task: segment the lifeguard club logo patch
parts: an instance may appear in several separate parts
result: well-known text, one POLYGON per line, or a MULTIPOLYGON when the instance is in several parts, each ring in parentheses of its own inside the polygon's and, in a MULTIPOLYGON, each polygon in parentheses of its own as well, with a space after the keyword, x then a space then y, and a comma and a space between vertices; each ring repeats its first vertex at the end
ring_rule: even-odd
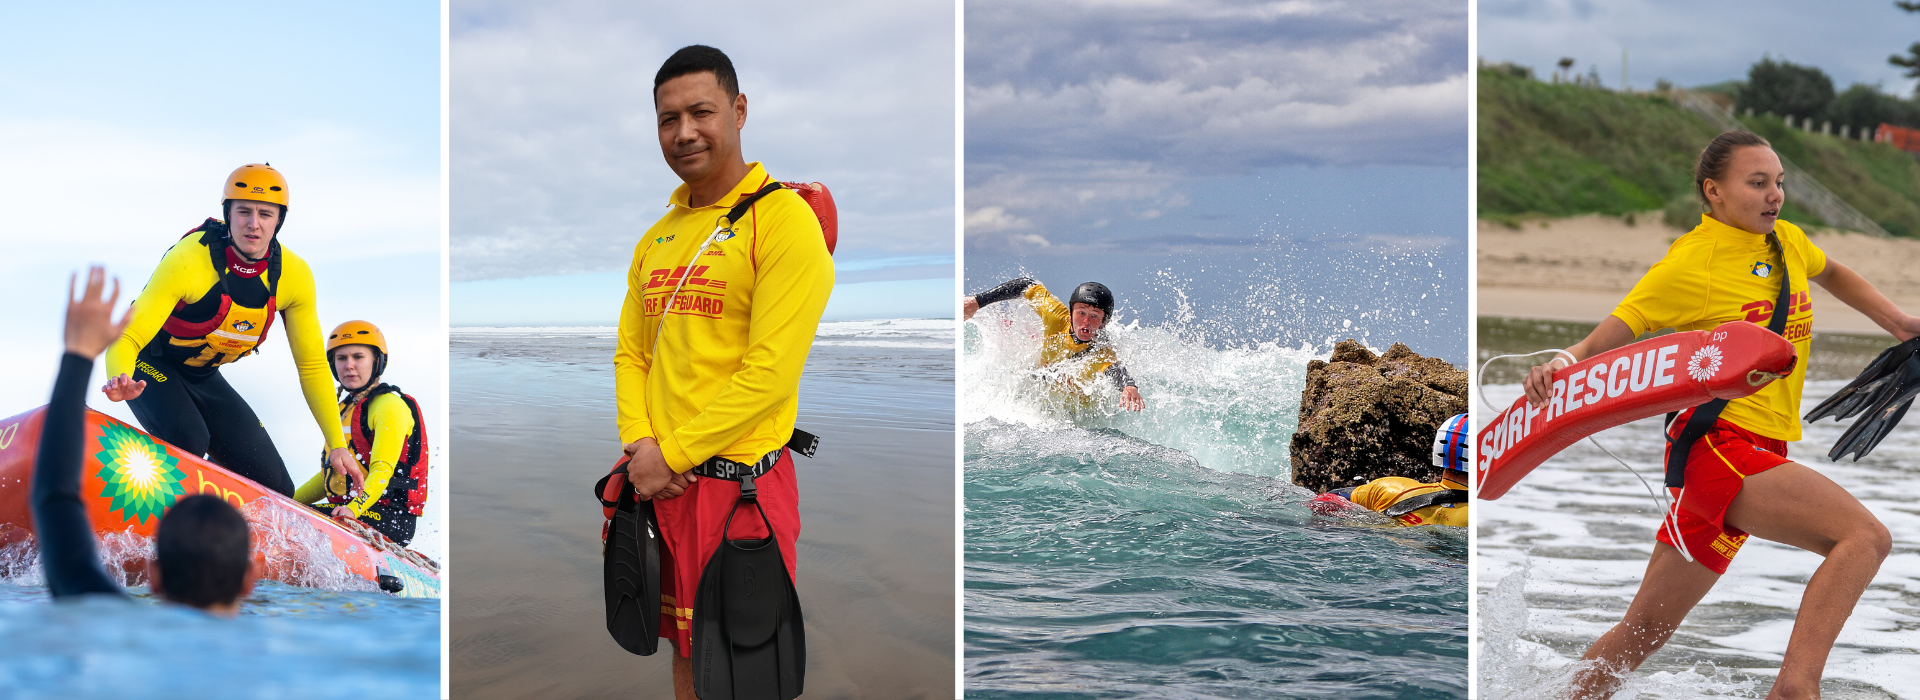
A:
POLYGON ((1771 271, 1771 265, 1766 262, 1754 262, 1750 272, 1756 276, 1762 278, 1769 278, 1771 271))

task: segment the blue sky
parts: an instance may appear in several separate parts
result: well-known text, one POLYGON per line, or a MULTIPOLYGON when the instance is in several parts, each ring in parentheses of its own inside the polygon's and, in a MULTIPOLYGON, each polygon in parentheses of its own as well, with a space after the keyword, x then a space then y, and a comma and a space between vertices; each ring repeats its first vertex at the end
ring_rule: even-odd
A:
POLYGON ((1100 279, 1115 289, 1120 322, 1182 325, 1224 345, 1272 342, 1328 348, 1340 337, 1365 338, 1381 346, 1403 340, 1419 352, 1463 360, 1466 334, 1468 34, 1467 3, 1397 0, 1350 4, 1328 0, 1141 2, 974 0, 966 8, 965 289, 975 293, 1016 274, 1033 275, 1063 294, 1081 281, 1100 279))
MULTIPOLYGON (((123 282, 123 303, 136 295, 165 249, 205 218, 219 215, 218 188, 234 166, 268 160, 288 177, 292 203, 280 241, 315 267, 322 330, 354 317, 380 324, 394 349, 389 378, 420 399, 428 416, 444 416, 445 336, 440 310, 441 244, 439 9, 436 3, 338 2, 306 6, 196 2, 130 3, 7 3, 0 12, 0 118, 0 211, 8 212, 0 279, 12 340, 0 347, 0 413, 10 416, 45 403, 61 351, 59 334, 68 274, 92 262, 102 263, 123 282)), ((223 370, 264 420, 296 480, 313 472, 320 435, 299 394, 284 336, 278 326, 263 351, 223 370)), ((131 423, 132 413, 95 395, 89 405, 131 423)))
POLYGON ((679 47, 702 42, 729 52, 750 105, 742 145, 747 159, 761 161, 776 178, 825 182, 833 191, 839 211, 838 283, 827 319, 951 316, 953 307, 954 33, 952 4, 875 2, 642 4, 601 0, 524 3, 472 0, 453 4, 451 22, 452 264, 455 325, 610 325, 617 321, 622 282, 634 243, 662 212, 677 182, 660 155, 652 120, 651 79, 661 62, 679 47))
POLYGON ((1911 97, 1915 83, 1886 61, 1890 54, 1903 54, 1920 36, 1920 14, 1902 12, 1889 0, 1837 0, 1815 3, 1773 1, 1737 3, 1658 2, 1651 0, 1482 0, 1478 10, 1480 55, 1489 61, 1506 61, 1533 67, 1537 76, 1548 77, 1561 57, 1576 58, 1575 71, 1583 75, 1596 68, 1605 87, 1620 86, 1622 49, 1626 50, 1629 86, 1649 90, 1660 77, 1684 87, 1745 78, 1749 67, 1764 56, 1822 68, 1834 80, 1837 91, 1856 83, 1878 84, 1886 93, 1911 97))

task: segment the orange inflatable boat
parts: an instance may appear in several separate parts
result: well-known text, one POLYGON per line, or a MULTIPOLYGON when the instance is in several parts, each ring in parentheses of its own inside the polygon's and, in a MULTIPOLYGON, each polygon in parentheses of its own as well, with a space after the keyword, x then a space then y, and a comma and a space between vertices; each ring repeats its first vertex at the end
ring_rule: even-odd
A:
MULTIPOLYGON (((404 597, 440 598, 439 565, 355 521, 338 521, 196 456, 190 455, 114 418, 88 409, 81 472, 81 493, 111 574, 115 567, 144 579, 144 566, 160 517, 177 499, 194 494, 217 495, 242 510, 251 524, 254 556, 264 578, 293 585, 339 590, 380 588, 404 597)), ((30 486, 45 407, 0 420, 0 549, 26 548, 27 557, 13 556, 14 560, 34 560, 30 486)))

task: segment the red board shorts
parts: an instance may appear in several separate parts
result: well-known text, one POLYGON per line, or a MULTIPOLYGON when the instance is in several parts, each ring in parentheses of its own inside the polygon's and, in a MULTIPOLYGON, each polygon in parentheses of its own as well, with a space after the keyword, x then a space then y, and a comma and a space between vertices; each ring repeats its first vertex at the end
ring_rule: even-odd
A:
MULTIPOLYGON (((1726 511, 1748 477, 1788 462, 1786 442, 1756 434, 1720 418, 1692 447, 1685 464, 1685 488, 1668 489, 1686 550, 1697 562, 1722 575, 1748 537, 1746 533, 1724 522, 1726 511)), ((1668 426, 1669 449, 1694 410, 1681 412, 1668 426)), ((1664 519, 1658 533, 1658 541, 1677 548, 1672 538, 1673 524, 1664 519)))
MULTIPOLYGON (((661 635, 671 640, 682 657, 690 657, 691 624, 695 593, 706 565, 722 540, 722 530, 739 497, 739 482, 701 476, 679 497, 654 501, 663 546, 661 550, 661 635)), ((758 502, 775 529, 776 540, 790 577, 797 581, 796 543, 800 528, 797 485, 791 451, 785 451, 772 469, 754 480, 758 502)), ((757 510, 749 504, 742 504, 727 533, 729 539, 765 538, 768 531, 757 510)))

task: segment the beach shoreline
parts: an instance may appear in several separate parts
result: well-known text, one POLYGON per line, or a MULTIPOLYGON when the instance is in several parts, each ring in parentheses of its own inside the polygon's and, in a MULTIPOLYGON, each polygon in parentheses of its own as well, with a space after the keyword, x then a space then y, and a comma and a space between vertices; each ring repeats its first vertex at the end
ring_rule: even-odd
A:
MULTIPOLYGON (((1636 282, 1682 232, 1663 224, 1658 211, 1620 217, 1594 214, 1568 218, 1522 221, 1518 229, 1484 219, 1477 222, 1477 315, 1593 322, 1606 317, 1636 282)), ((1920 240, 1876 238, 1862 234, 1809 227, 1811 240, 1830 257, 1857 271, 1904 310, 1920 313, 1920 240)), ((1814 332, 1888 335, 1866 316, 1848 307, 1816 284, 1812 291, 1815 309, 1814 332)))

